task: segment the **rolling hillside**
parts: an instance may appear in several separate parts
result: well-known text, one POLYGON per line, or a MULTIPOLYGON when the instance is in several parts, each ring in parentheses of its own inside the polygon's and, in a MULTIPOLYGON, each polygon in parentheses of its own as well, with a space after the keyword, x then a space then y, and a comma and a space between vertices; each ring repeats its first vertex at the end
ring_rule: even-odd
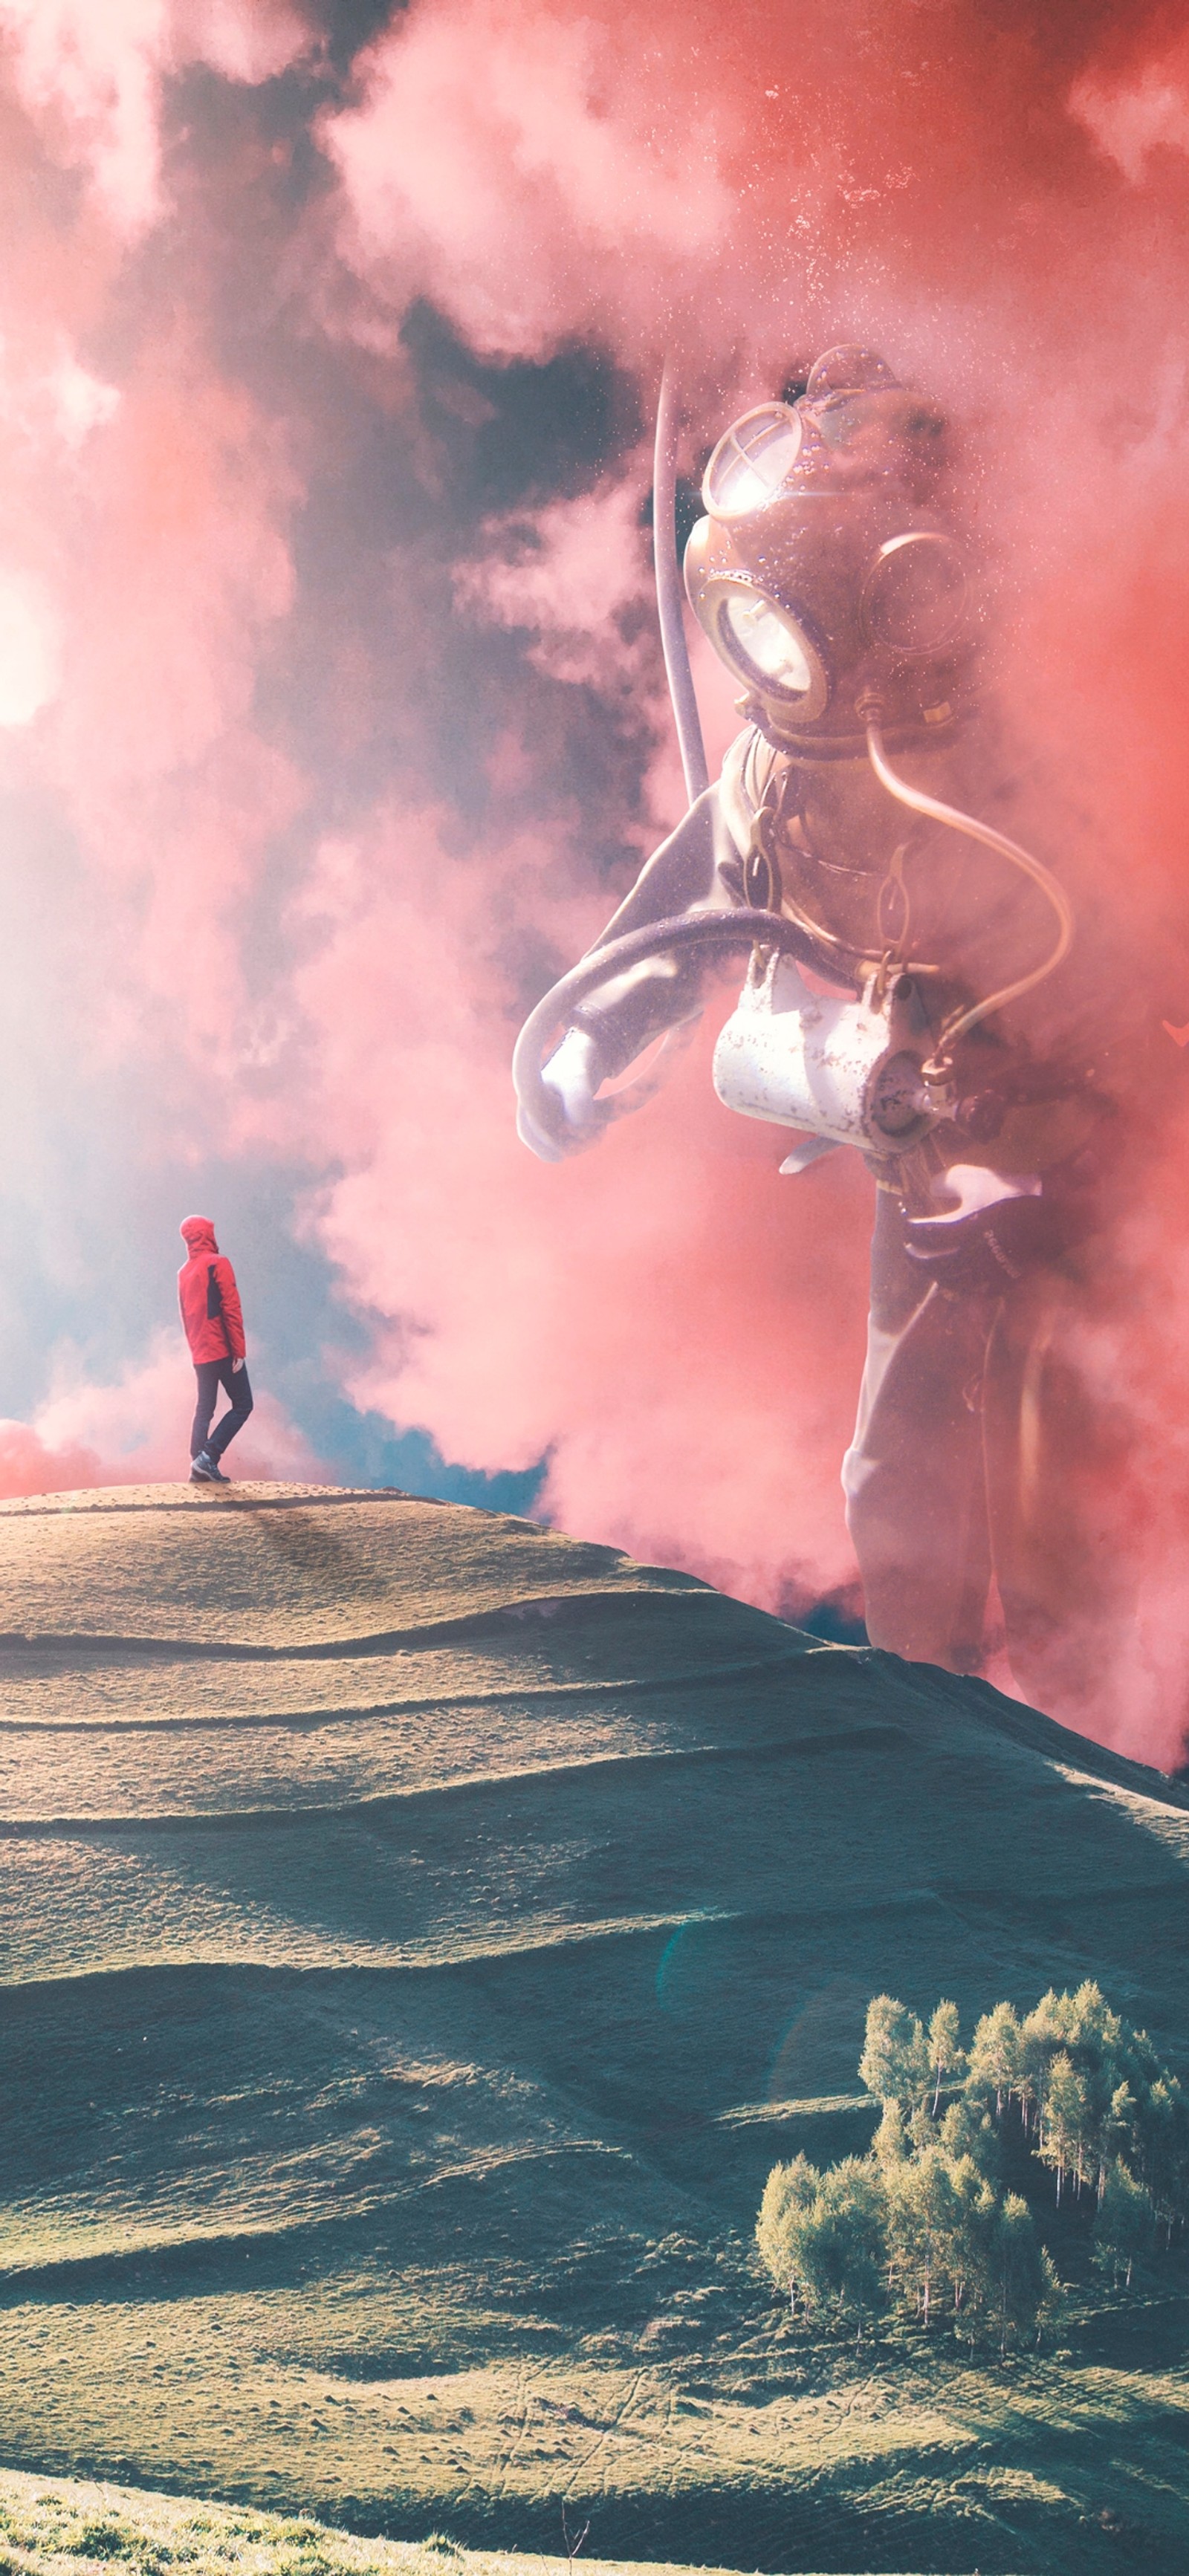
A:
POLYGON ((518 1521, 386 1494, 237 1486, 229 1497, 160 1486, 0 1506, 0 1872, 3 2333, 0 2456, 12 2465, 304 2507, 357 2529, 558 2551, 561 2503, 592 2515, 592 2554, 774 2568, 1113 2568, 1139 2542, 1153 2571, 1183 2567, 1189 2543, 1183 2274, 1139 2323, 1103 2312, 1071 2355, 994 2371, 918 2343, 856 2360, 793 2335, 752 2262, 749 2235, 763 2178, 776 2156, 864 2146, 874 2123, 854 2077, 868 1995, 888 1986, 920 2010, 952 1993, 965 2015, 1090 1975, 1177 2060, 1187 2057, 1189 1796, 975 1684, 809 1639, 692 1581, 518 1521))

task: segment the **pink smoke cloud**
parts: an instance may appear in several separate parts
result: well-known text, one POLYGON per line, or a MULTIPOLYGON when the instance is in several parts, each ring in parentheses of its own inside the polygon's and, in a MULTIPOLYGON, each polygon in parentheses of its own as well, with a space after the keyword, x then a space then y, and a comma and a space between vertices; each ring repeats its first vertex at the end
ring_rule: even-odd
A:
MULTIPOLYGON (((571 1528, 696 1568, 761 1601, 793 1603, 854 1582, 836 1483, 861 1361, 869 1184, 843 1157, 796 1182, 776 1180, 777 1143, 716 1107, 704 1061, 715 1013, 654 1104, 569 1168, 542 1170, 515 1143, 507 1068, 525 958, 576 956, 683 802, 657 664, 641 513, 650 471, 644 441, 587 492, 489 515, 453 586, 456 622, 478 639, 521 631, 528 670, 612 728, 634 708, 644 740, 641 795, 619 818, 619 874, 595 885, 582 778, 540 825, 541 745, 510 709, 489 772, 503 819, 490 836, 428 796, 411 752, 340 830, 317 827, 307 881, 261 952, 270 869, 319 788, 298 727, 267 727, 259 708, 301 605, 294 541, 319 463, 316 394, 277 396, 216 328, 217 209, 198 145, 164 147, 177 75, 200 63, 240 91, 317 52, 300 13, 262 0, 0 0, 8 262, 0 299, 0 755, 8 783, 45 797, 75 833, 96 925, 63 1036, 81 1103, 97 1064, 146 1066, 145 1123, 179 1161, 209 1148, 304 1155, 324 1177, 306 1221, 372 1336, 367 1358, 329 1360, 354 1398, 429 1431, 452 1460, 492 1471, 550 1457, 547 1509, 571 1528), (80 177, 52 203, 29 184, 48 166, 80 177)), ((425 298, 483 358, 539 361, 591 338, 635 377, 646 412, 666 344, 679 351, 695 446, 835 338, 869 337, 969 423, 972 501, 1003 598, 1000 680, 1011 729, 1120 978, 1146 975, 1179 1025, 1185 874, 1189 427, 1184 361, 1184 50, 1147 11, 999 13, 875 0, 861 11, 666 0, 636 11, 528 0, 414 0, 367 49, 346 101, 317 120, 330 183, 261 248, 269 320, 287 308, 306 347, 347 351, 437 500, 449 477, 414 410, 405 318, 425 298)), ((1099 1316, 1082 1362, 1089 1383, 1126 1389, 1133 1524, 1148 1532, 1142 1689, 1127 1638, 1103 1657, 1103 1693, 1062 1712, 1168 1758, 1184 1715, 1169 1678, 1184 1622, 1172 1535, 1189 1476, 1156 1437, 1177 1357, 1187 1196, 1169 1127, 1144 1143, 1155 1173, 1139 1330, 1099 1316)), ((186 1371, 161 1353, 107 1392, 72 1385, 8 1439, 12 1475, 175 1473, 184 1450, 186 1371)), ((406 674, 330 624, 318 678, 344 757, 406 674)), ((730 682, 694 640, 712 758, 735 731, 730 682)), ((382 567, 390 591, 416 601, 422 536, 411 510, 382 567)), ((299 1456, 261 1406, 269 1458, 299 1456)))
POLYGON ((4 1499, 60 1491, 76 1491, 99 1486, 110 1481, 96 1452, 80 1446, 52 1449, 34 1427, 17 1421, 0 1421, 0 1494, 4 1499))
POLYGON ((365 66, 362 103, 324 120, 323 142, 345 181, 338 242, 343 257, 376 296, 376 311, 402 312, 414 292, 429 294, 486 354, 542 356, 568 332, 609 328, 618 342, 625 318, 625 261, 640 243, 648 246, 643 292, 654 301, 713 261, 736 210, 718 166, 713 123, 703 112, 692 127, 665 96, 662 45, 643 49, 597 11, 509 7, 504 0, 445 0, 415 9, 378 39, 365 66))
POLYGON ((507 627, 533 630, 530 658, 557 679, 609 692, 654 686, 654 659, 640 613, 649 596, 651 576, 640 513, 650 468, 641 464, 636 472, 572 499, 556 501, 534 515, 515 514, 486 523, 474 558, 456 568, 454 594, 461 613, 507 627))
MULTIPOLYGON (((625 824, 625 838, 639 840, 642 858, 668 830, 685 803, 679 754, 657 661, 651 552, 644 525, 652 468, 651 449, 636 454, 618 479, 607 478, 593 491, 547 505, 536 514, 512 513, 485 523, 474 556, 457 567, 453 583, 456 607, 471 622, 525 631, 529 661, 567 686, 593 690, 608 708, 629 703, 650 722, 655 744, 645 783, 644 814, 638 824, 625 824)), ((735 687, 699 629, 690 638, 712 773, 738 730, 735 687)))
MULTIPOLYGON (((652 364, 675 341, 692 388, 717 388, 720 421, 796 353, 850 334, 882 342, 980 423, 984 477, 976 495, 991 553, 1014 550, 1017 602, 1000 675, 1023 738, 1056 775, 1052 820, 1091 911, 1107 892, 1119 914, 1112 974, 1151 973, 1151 948, 1184 900, 1184 857, 1168 830, 1183 763, 1165 705, 1184 593, 1186 421, 1184 370, 1166 361, 1166 316, 1184 283, 1170 236, 1151 260, 1148 211, 1135 212, 1095 152, 1135 184, 1183 136, 1176 62, 1145 57, 1143 12, 1115 20, 1098 63, 1037 26, 992 40, 970 12, 956 11, 943 53, 922 20, 892 3, 865 13, 864 39, 846 61, 827 13, 804 13, 793 30, 746 6, 712 30, 702 10, 655 11, 630 45, 594 10, 576 32, 557 8, 426 0, 372 48, 360 103, 324 127, 344 187, 338 249, 371 300, 365 337, 418 292, 433 296, 477 349, 540 357, 578 333, 605 334, 621 359, 652 364), (662 221, 636 166, 642 152, 650 181, 669 173, 679 228, 662 221), (1133 826, 1125 856, 1115 820, 1123 780, 1133 826), (1103 412, 1106 376, 1127 393, 1103 412), (1093 312, 1076 285, 1094 268, 1093 312)), ((381 1312, 412 1299, 428 1330, 399 1356, 400 1386, 441 1438, 490 1419, 514 1438, 507 1387, 536 1385, 521 1414, 539 1437, 553 1415, 551 1504, 603 1529, 665 1531, 669 1552, 707 1568, 732 1530, 731 1581, 770 1600, 784 1581, 843 1579, 831 1467, 842 1443, 787 1411, 765 1454, 752 1389, 715 1315, 724 1230, 746 1244, 744 1305, 759 1322, 774 1206, 719 1198, 704 1230, 667 1193, 667 1158, 681 1153, 694 1205, 710 1170, 712 1123, 683 1089, 653 1113, 650 1138, 617 1130, 614 1190, 592 1159, 547 1180, 553 1224, 537 1235, 530 1183, 507 1178, 499 1197, 533 1245, 530 1347, 502 1355, 499 1397, 472 1378, 466 1357, 488 1339, 451 1284, 353 1268, 406 1184, 388 1149, 331 1194, 323 1238, 381 1312), (634 1248, 635 1187, 662 1219, 632 1278, 641 1371, 608 1322, 607 1268, 582 1224, 634 1248), (662 1277, 683 1351, 709 1357, 707 1406, 676 1398, 654 1309, 662 1277), (774 1452, 801 1467, 818 1504, 816 1551, 777 1472, 778 1502, 764 1472, 774 1452), (560 1247, 569 1308, 547 1285, 560 1247)), ((518 554, 481 562, 458 590, 464 609, 536 629, 532 653, 558 676, 611 691, 605 651, 623 617, 626 514, 606 490, 591 511, 547 509, 518 554), (568 600, 567 551, 591 608, 589 639, 568 600), (580 559, 601 505, 608 542, 595 566, 580 559)), ((1140 1435, 1145 1403, 1177 1356, 1173 1277, 1187 1209, 1173 1159, 1154 1176, 1164 1196, 1161 1319, 1122 1368, 1122 1319, 1098 1319, 1133 1406, 1132 1488, 1167 1476, 1140 1435)), ((1100 1662, 1100 1686, 1053 1677, 1052 1704, 1099 1731, 1175 1751, 1185 1711, 1139 1681, 1133 1627, 1100 1662)), ((782 1277, 777 1328, 814 1384, 837 1381, 819 1299, 782 1277)), ((857 1302, 843 1226, 836 1310, 854 1343, 857 1302)), ((1165 938, 1157 981, 1174 986, 1185 943, 1165 938)), ((447 1241, 461 1183, 451 1178, 440 1214, 447 1241)), ((734 1141, 734 1186, 760 1149, 734 1141)), ((374 1400, 401 1401, 382 1373, 367 1380, 374 1400)), ((820 1265, 819 1237, 807 1226, 802 1269, 820 1265)), ((477 1035, 457 1028, 458 1051, 475 1068, 477 1035)), ((828 1171, 811 1186, 829 1202, 837 1185, 828 1171)), ((1153 1554, 1146 1594, 1162 1589, 1153 1554)))
POLYGON ((252 720, 261 660, 294 600, 289 526, 302 494, 281 425, 217 365, 197 300, 175 301, 146 338, 111 326, 140 237, 167 210, 158 185, 167 81, 196 62, 250 83, 279 71, 311 43, 308 28, 283 4, 243 12, 227 0, 129 0, 96 11, 69 0, 1 0, 0 109, 9 128, 3 178, 11 253, 0 289, 0 751, 10 784, 49 792, 77 836, 96 889, 99 949, 80 1038, 84 1061, 122 1055, 167 1032, 209 1073, 232 1078, 260 1042, 244 995, 241 916, 272 838, 293 818, 307 791, 296 765, 252 720), (34 188, 40 149, 85 171, 93 185, 63 207, 34 188), (109 343, 102 366, 89 353, 99 336, 109 343))
POLYGON ((1070 106, 1104 152, 1116 163, 1128 181, 1139 187, 1147 177, 1150 157, 1163 149, 1189 153, 1189 38, 1182 36, 1179 42, 1138 63, 1112 65, 1108 60, 1097 72, 1087 72, 1071 87, 1070 106))
MULTIPOLYGON (((30 1424, 0 1420, 0 1497, 127 1484, 180 1481, 188 1477, 190 1423, 193 1410, 193 1380, 177 1335, 157 1335, 146 1359, 125 1369, 113 1384, 92 1383, 66 1358, 59 1363, 57 1384, 30 1424)), ((236 1480, 275 1479, 315 1484, 332 1479, 273 1397, 262 1391, 246 1429, 238 1436, 233 1462, 236 1480)))
POLYGON ((238 81, 256 83, 283 71, 310 47, 309 30, 287 0, 255 0, 246 8, 231 0, 85 0, 0 0, 0 28, 9 34, 18 96, 40 129, 52 158, 85 171, 104 214, 117 232, 129 240, 145 232, 162 213, 161 154, 162 91, 165 79, 191 64, 204 63, 238 81))
POLYGON ((200 1058, 232 1070, 246 1041, 239 905, 251 889, 271 839, 299 810, 306 789, 294 763, 261 737, 251 718, 254 690, 268 634, 293 604, 293 576, 285 524, 298 490, 278 441, 244 393, 223 381, 202 353, 183 344, 160 346, 122 389, 118 412, 96 439, 68 601, 67 688, 47 727, 44 757, 97 879, 120 891, 135 927, 135 968, 122 973, 108 1005, 117 1025, 155 1002, 200 1058))
POLYGON ((836 1475, 861 1354, 864 1190, 843 1167, 781 1203, 771 1138, 739 1135, 710 1092, 704 1050, 681 1060, 664 1100, 665 1121, 625 1121, 574 1167, 547 1170, 523 1152, 514 1134, 508 1068, 508 1003, 496 951, 516 921, 539 925, 576 952, 596 926, 596 912, 557 881, 549 850, 526 840, 476 865, 445 850, 433 816, 380 815, 366 844, 328 845, 302 907, 317 944, 295 981, 310 1040, 298 1141, 319 1160, 351 1141, 349 1169, 309 1210, 353 1300, 384 1318, 369 1362, 346 1379, 354 1400, 429 1428, 447 1455, 465 1465, 523 1467, 551 1452, 546 1508, 561 1523, 717 1576, 755 1599, 807 1601, 852 1579, 836 1475))
MULTIPOLYGON (((358 101, 323 120, 320 139, 342 176, 337 250, 370 304, 351 308, 352 326, 379 345, 416 294, 429 295, 476 348, 498 357, 539 356, 591 333, 630 362, 652 364, 667 345, 683 350, 689 380, 726 391, 749 371, 815 350, 860 314, 892 324, 916 363, 941 359, 948 388, 971 370, 985 392, 1005 318, 1037 285, 1028 233, 1043 221, 1050 266, 1077 251, 1069 220, 1074 208, 1084 256, 1105 211, 1086 202, 1086 98, 1097 95, 1093 68, 1073 61, 1068 34, 1020 11, 1012 29, 992 29, 973 8, 875 0, 858 15, 823 6, 781 15, 762 0, 741 0, 726 19, 712 0, 669 0, 625 16, 602 0, 575 17, 563 0, 426 0, 395 18, 361 61, 358 101)), ((1117 28, 1142 29, 1145 11, 1117 12, 1117 28)))

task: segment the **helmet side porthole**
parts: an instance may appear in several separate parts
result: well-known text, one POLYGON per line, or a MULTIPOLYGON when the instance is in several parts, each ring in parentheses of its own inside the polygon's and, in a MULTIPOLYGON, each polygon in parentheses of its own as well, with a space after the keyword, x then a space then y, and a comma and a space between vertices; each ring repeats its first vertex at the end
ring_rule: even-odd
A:
POLYGON ((869 644, 903 657, 931 656, 957 642, 965 630, 968 584, 959 548, 941 532, 916 530, 889 539, 880 548, 864 582, 860 606, 861 623, 869 644))

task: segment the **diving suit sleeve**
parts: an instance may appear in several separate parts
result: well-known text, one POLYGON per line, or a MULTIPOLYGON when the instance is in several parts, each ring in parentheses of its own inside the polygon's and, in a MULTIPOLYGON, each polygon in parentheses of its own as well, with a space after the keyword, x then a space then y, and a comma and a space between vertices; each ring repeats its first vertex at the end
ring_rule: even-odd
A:
MULTIPOLYGON (((600 1086, 623 1072, 655 1037, 693 1021, 701 1010, 705 961, 660 948, 591 990, 573 1009, 559 1041, 541 1069, 531 1109, 522 1095, 517 1120, 521 1139, 543 1160, 557 1160, 589 1143, 620 1109, 597 1099, 600 1086)), ((677 828, 645 864, 638 881, 586 955, 592 961, 604 944, 705 907, 732 908, 732 895, 720 876, 719 860, 732 852, 716 787, 698 797, 677 828)))
MULTIPOLYGON (((596 1040, 602 1081, 620 1072, 660 1031, 680 1024, 700 1008, 701 968, 692 959, 679 964, 673 955, 660 952, 596 989, 575 1011, 573 1024, 596 1040)), ((717 790, 712 788, 695 802, 675 831, 648 860, 636 883, 587 955, 625 934, 713 901, 715 874, 715 829, 718 816, 717 790)))
MULTIPOLYGON (((522 1096, 518 1124, 522 1140, 543 1159, 556 1160, 590 1142, 622 1108, 596 1098, 601 1085, 623 1073, 655 1037, 691 1023, 701 1012, 707 961, 687 950, 679 955, 661 946, 593 988, 568 1014, 558 1011, 565 1030, 542 1067, 531 1110, 522 1096)), ((582 961, 591 964, 605 944, 694 913, 734 909, 739 898, 731 882, 731 862, 738 863, 716 786, 694 801, 680 825, 649 859, 631 891, 582 961)), ((538 1009, 548 1018, 548 995, 538 1009)))
MULTIPOLYGON (((596 988, 574 1011, 572 1024, 595 1042, 600 1081, 617 1076, 657 1035, 694 1019, 701 1009, 706 967, 704 959, 661 951, 596 988)), ((603 945, 659 921, 681 916, 695 909, 730 905, 730 898, 719 877, 719 844, 724 834, 717 788, 711 788, 692 806, 678 828, 649 859, 635 885, 590 950, 592 958, 603 945)))

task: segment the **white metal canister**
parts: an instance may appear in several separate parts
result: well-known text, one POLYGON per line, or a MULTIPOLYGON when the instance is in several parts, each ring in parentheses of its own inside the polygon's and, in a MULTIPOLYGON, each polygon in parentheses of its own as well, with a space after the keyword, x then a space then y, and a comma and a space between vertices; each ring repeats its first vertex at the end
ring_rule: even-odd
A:
POLYGON ((713 1063, 714 1086, 723 1105, 744 1115, 808 1132, 833 1144, 851 1144, 863 1152, 891 1155, 904 1150, 933 1120, 935 1114, 922 1085, 921 1056, 906 1044, 905 1009, 875 998, 872 986, 860 1001, 813 993, 789 955, 762 951, 754 960, 737 1006, 718 1038, 713 1063))

